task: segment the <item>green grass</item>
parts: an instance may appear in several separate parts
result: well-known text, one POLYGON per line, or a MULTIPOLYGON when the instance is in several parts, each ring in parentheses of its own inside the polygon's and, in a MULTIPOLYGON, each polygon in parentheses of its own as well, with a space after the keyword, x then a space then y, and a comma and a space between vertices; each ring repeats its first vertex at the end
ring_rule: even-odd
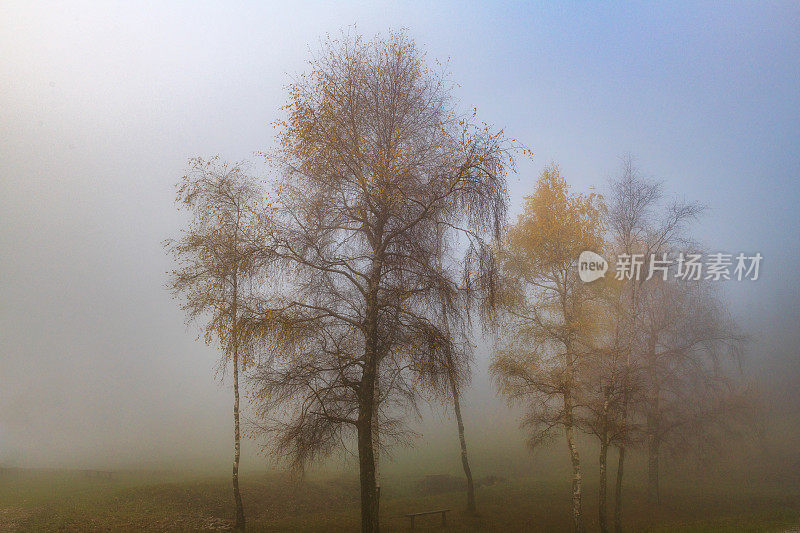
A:
MULTIPOLYGON (((117 472, 112 480, 86 478, 82 473, 63 471, 23 471, 0 477, 0 531, 208 531, 224 529, 230 525, 233 512, 229 479, 147 472, 117 472)), ((406 531, 409 525, 405 513, 450 507, 447 531, 569 531, 569 483, 522 478, 478 489, 479 517, 470 517, 463 511, 464 495, 459 491, 430 495, 420 494, 414 478, 391 477, 384 480, 381 509, 384 531, 406 531)), ((662 506, 647 505, 642 490, 636 486, 626 487, 625 527, 630 531, 780 531, 800 524, 800 493, 775 486, 700 484, 665 487, 662 506)), ((300 481, 278 474, 244 475, 242 488, 250 531, 354 531, 359 528, 358 489, 355 479, 315 479, 300 481)), ((585 490, 584 509, 588 529, 597 530, 596 487, 589 482, 585 490)), ((441 530, 439 516, 418 518, 417 530, 441 530)))

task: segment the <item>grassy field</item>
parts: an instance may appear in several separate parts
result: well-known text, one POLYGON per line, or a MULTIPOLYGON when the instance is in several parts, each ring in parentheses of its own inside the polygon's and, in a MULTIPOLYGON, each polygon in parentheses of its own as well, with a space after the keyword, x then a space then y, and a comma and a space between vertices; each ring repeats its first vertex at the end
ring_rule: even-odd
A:
MULTIPOLYGON (((232 522, 232 498, 228 479, 152 472, 115 472, 112 479, 87 478, 81 471, 7 471, 0 479, 0 531, 203 531, 226 530, 232 522)), ((453 509, 448 518, 448 531, 569 531, 569 485, 520 477, 478 489, 479 517, 468 517, 463 510, 463 492, 448 489, 434 494, 421 490, 417 479, 395 477, 384 480, 382 499, 382 521, 385 531, 403 531, 409 529, 404 513, 443 508, 453 509)), ((800 524, 800 493, 771 486, 716 485, 675 488, 666 486, 663 505, 657 507, 646 504, 641 487, 629 486, 625 522, 629 531, 785 531, 800 524)), ((299 481, 283 474, 262 474, 245 477, 242 488, 251 531, 353 531, 358 529, 358 489, 355 479, 334 478, 299 481)), ((596 486, 587 485, 584 509, 590 530, 597 530, 596 486)), ((438 515, 417 519, 417 530, 442 530, 438 515)))

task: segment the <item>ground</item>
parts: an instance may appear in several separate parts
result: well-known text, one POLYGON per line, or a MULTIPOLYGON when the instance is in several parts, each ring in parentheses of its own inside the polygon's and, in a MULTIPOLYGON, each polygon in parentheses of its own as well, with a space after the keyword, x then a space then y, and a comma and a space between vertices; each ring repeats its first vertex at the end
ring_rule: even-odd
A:
MULTIPOLYGON (((6 471, 0 475, 0 531, 212 531, 229 529, 233 515, 230 481, 226 478, 158 472, 115 472, 111 480, 85 476, 83 472, 57 471, 6 471)), ((499 480, 477 490, 480 517, 469 517, 464 510, 464 495, 457 485, 431 490, 418 478, 385 478, 382 489, 382 522, 385 531, 408 531, 408 520, 402 514, 449 507, 448 531, 569 531, 569 485, 527 478, 499 480)), ((630 531, 787 531, 800 524, 800 492, 766 484, 746 487, 742 484, 665 488, 662 506, 646 505, 642 487, 627 487, 626 528, 630 531)), ((287 475, 262 473, 243 476, 242 488, 249 529, 253 531, 354 531, 359 528, 357 480, 332 476, 301 480, 287 475)), ((584 508, 589 530, 597 530, 596 486, 587 485, 584 508)), ((439 515, 417 518, 417 530, 441 530, 439 515)))

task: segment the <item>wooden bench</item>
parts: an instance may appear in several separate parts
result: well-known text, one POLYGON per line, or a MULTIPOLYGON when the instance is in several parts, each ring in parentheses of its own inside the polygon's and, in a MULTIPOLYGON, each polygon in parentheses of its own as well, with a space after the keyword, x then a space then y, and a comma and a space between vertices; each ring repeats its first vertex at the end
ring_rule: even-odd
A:
POLYGON ((415 513, 411 513, 404 515, 410 518, 410 524, 412 531, 414 528, 414 523, 415 517, 420 516, 435 514, 441 514, 442 520, 442 526, 446 527, 447 524, 446 519, 446 513, 450 511, 450 509, 442 509, 438 510, 435 510, 415 513))

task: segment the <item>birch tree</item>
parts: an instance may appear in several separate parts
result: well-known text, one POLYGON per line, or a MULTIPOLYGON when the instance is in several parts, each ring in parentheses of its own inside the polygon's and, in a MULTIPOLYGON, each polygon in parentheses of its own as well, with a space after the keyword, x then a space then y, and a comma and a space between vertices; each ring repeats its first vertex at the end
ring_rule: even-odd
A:
MULTIPOLYGON (((456 423, 459 441, 461 462, 465 477, 466 487, 467 511, 472 514, 477 514, 474 481, 468 455, 464 423, 461 408, 461 392, 463 387, 468 384, 471 376, 471 367, 472 359, 469 351, 454 352, 453 349, 457 347, 456 339, 451 333, 451 312, 452 302, 448 303, 445 297, 445 293, 442 293, 440 305, 441 309, 440 321, 442 328, 442 332, 449 340, 445 345, 445 349, 443 354, 446 379, 438 381, 434 380, 434 389, 444 400, 452 402, 456 423)), ((442 249, 439 254, 440 268, 443 266, 441 258, 445 255, 446 251, 442 249)), ((468 314, 458 313, 454 318, 463 320, 468 314)), ((465 324, 456 324, 452 327, 458 328, 469 324, 469 319, 465 324)), ((463 339, 463 329, 460 335, 463 339)))
POLYGON ((264 225, 259 204, 262 196, 255 182, 239 164, 228 164, 217 158, 208 161, 198 158, 190 161, 189 173, 178 183, 176 203, 190 212, 191 218, 180 237, 165 242, 166 247, 178 262, 178 268, 172 272, 168 288, 183 301, 182 306, 190 320, 202 320, 205 341, 210 344, 217 343, 223 351, 222 370, 231 361, 233 377, 234 454, 232 480, 236 512, 235 529, 244 530, 245 520, 239 484, 239 468, 241 445, 239 372, 249 362, 251 353, 246 350, 247 344, 240 330, 240 320, 247 282, 256 272, 262 243, 257 231, 264 225))
MULTIPOLYGON (((613 256, 625 255, 629 257, 637 254, 648 262, 679 246, 689 243, 685 236, 686 226, 704 210, 703 206, 681 200, 665 201, 662 183, 644 177, 629 155, 623 161, 622 169, 617 177, 611 181, 609 193, 607 197, 608 209, 606 221, 609 232, 609 251, 613 256)), ((644 350, 639 330, 642 312, 640 294, 647 277, 645 266, 639 276, 626 276, 621 294, 622 302, 617 319, 625 332, 626 343, 622 362, 627 368, 623 374, 627 380, 638 372, 637 360, 644 350)), ((621 411, 623 432, 618 445, 618 460, 615 484, 614 526, 618 532, 622 529, 624 467, 627 449, 630 442, 632 424, 630 419, 629 408, 635 392, 634 383, 625 381, 623 385, 621 411)))
POLYGON ((609 531, 608 518, 608 451, 613 446, 620 446, 633 430, 623 408, 630 399, 631 394, 639 389, 638 377, 626 360, 626 348, 629 343, 627 336, 630 332, 625 329, 619 319, 623 314, 621 307, 625 301, 622 297, 624 285, 611 277, 594 282, 600 296, 594 303, 595 327, 587 341, 587 353, 583 368, 583 404, 580 416, 582 429, 599 440, 599 451, 598 523, 602 533, 609 531))
POLYGON ((506 209, 505 175, 511 165, 510 144, 497 132, 454 110, 448 77, 429 68, 413 42, 402 33, 369 40, 347 35, 325 41, 306 73, 290 85, 285 119, 278 123, 280 148, 268 158, 278 172, 276 207, 277 227, 269 237, 268 256, 275 274, 262 298, 250 311, 250 328, 268 340, 275 358, 254 373, 253 386, 259 430, 270 438, 269 442, 298 466, 346 446, 355 437, 359 466, 362 532, 379 530, 379 506, 375 472, 376 431, 382 447, 404 437, 403 421, 415 410, 416 401, 436 380, 447 379, 447 355, 469 351, 464 316, 473 300, 493 287, 489 242, 501 235, 506 209), (468 256, 457 263, 451 259, 462 245, 468 256), (442 301, 447 309, 448 334, 441 311, 442 301))
MULTIPOLYGON (((465 476, 467 500, 467 511, 473 514, 477 513, 474 482, 468 456, 464 425, 461 408, 461 388, 468 380, 469 362, 457 362, 452 351, 452 343, 448 342, 445 354, 445 367, 456 421, 461 453, 461 461, 465 476)), ((444 334, 450 337, 450 329, 446 311, 446 307, 443 302, 443 316, 444 334)))
POLYGON ((599 250, 602 245, 601 207, 597 196, 571 193, 557 166, 551 165, 543 171, 533 195, 526 199, 524 210, 517 223, 509 228, 500 257, 503 279, 500 303, 500 320, 505 338, 501 341, 491 367, 502 394, 511 400, 524 403, 527 407, 524 424, 531 432, 530 445, 536 446, 549 439, 557 429, 563 429, 572 467, 572 518, 575 531, 583 531, 581 462, 574 435, 578 429, 577 410, 581 400, 581 373, 586 351, 585 339, 592 327, 591 301, 596 297, 595 288, 578 280, 576 261, 583 250, 599 250))

